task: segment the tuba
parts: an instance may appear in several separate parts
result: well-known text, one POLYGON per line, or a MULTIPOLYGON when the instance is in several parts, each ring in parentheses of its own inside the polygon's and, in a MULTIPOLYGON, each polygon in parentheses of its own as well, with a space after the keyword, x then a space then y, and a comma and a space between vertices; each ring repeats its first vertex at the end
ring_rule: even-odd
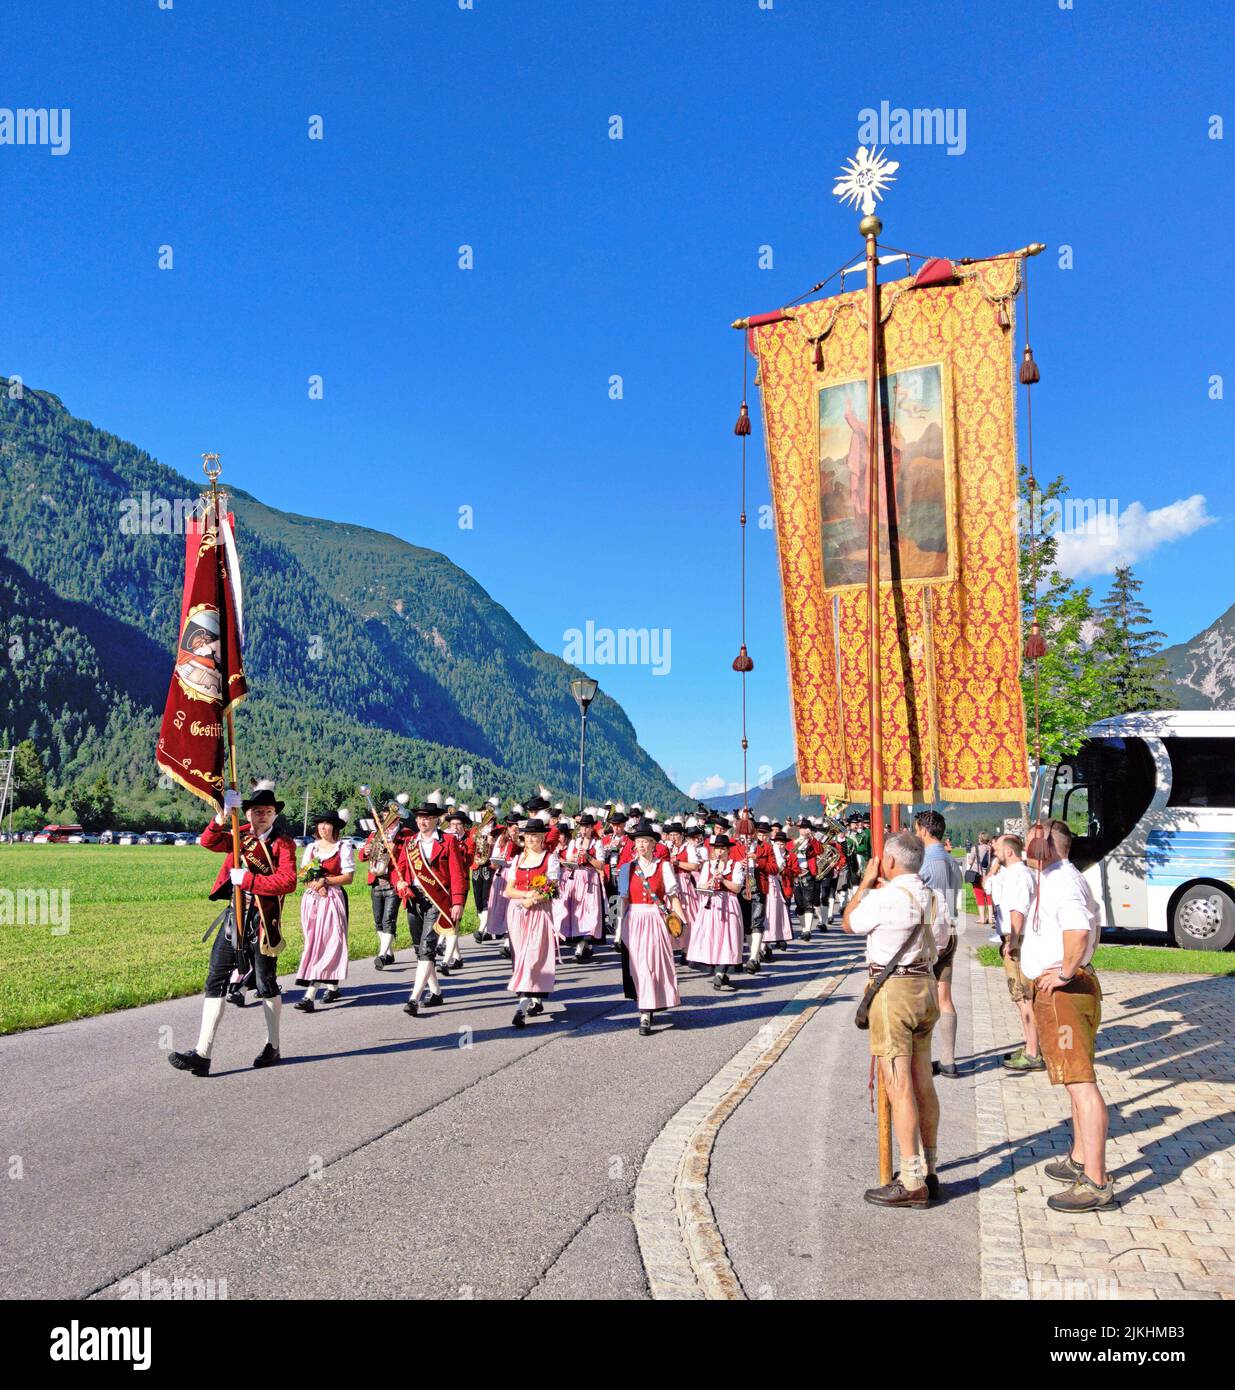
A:
POLYGON ((373 826, 368 842, 374 846, 369 862, 370 872, 376 877, 388 876, 391 866, 389 850, 391 834, 399 823, 402 808, 397 801, 392 800, 380 816, 375 815, 364 824, 373 826))
POLYGON ((823 844, 817 859, 815 878, 821 880, 836 873, 842 859, 842 852, 834 841, 840 838, 844 838, 845 830, 839 819, 839 815, 845 803, 837 798, 828 798, 824 807, 824 833, 831 838, 823 844))

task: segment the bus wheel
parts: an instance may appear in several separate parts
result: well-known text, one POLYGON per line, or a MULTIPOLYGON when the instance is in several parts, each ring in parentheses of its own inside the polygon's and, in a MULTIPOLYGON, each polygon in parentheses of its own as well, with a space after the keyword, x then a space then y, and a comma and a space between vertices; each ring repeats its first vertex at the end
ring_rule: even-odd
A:
POLYGON ((1197 883, 1187 888, 1175 905, 1172 924, 1175 941, 1181 948, 1201 950, 1223 950, 1235 939, 1235 902, 1227 892, 1213 884, 1197 883))

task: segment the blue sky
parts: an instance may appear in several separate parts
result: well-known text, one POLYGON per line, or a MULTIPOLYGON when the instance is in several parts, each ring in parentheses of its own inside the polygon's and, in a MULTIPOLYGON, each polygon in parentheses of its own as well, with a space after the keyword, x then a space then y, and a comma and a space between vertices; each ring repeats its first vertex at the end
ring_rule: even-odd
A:
MULTIPOLYGON (((187 473, 217 448, 229 479, 277 507, 371 525, 445 553, 477 578, 546 649, 563 652, 565 631, 586 625, 667 629, 672 665, 594 667, 591 672, 628 710, 642 741, 682 785, 741 777, 738 676, 738 453, 731 431, 740 398, 741 344, 729 321, 788 302, 860 249, 853 215, 830 196, 837 169, 857 148, 859 111, 879 104, 964 109, 966 151, 899 146, 900 175, 882 209, 889 242, 930 253, 981 256, 1041 239, 1050 249, 1033 265, 1033 340, 1044 378, 1034 399, 1038 473, 1064 472, 1075 495, 1134 507, 1126 535, 1158 624, 1173 641, 1192 636, 1232 604, 1232 406, 1208 397, 1212 374, 1235 390, 1235 287, 1227 265, 1234 137, 1209 139, 1211 115, 1230 116, 1230 20, 1143 3, 865 4, 743 0, 496 0, 345 3, 43 2, 5 15, 0 107, 70 107, 70 150, 0 145, 0 213, 5 261, 0 367, 187 473), (157 268, 160 245, 173 247, 174 269, 157 268), (474 247, 474 269, 458 268, 462 244, 474 247), (322 116, 324 139, 307 138, 311 116, 322 116), (309 399, 310 375, 323 377, 323 399, 309 399)), ((750 529, 751 770, 792 761, 779 590, 772 532, 750 529)), ((751 511, 768 498, 760 448, 752 468, 751 511)))

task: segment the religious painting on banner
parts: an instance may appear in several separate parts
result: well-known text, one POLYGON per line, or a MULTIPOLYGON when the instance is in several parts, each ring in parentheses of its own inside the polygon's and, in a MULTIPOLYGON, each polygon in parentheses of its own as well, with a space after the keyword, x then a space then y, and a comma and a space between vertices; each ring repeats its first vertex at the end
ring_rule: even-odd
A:
MULTIPOLYGON (((952 505, 951 409, 946 386, 946 363, 938 362, 902 370, 881 379, 881 429, 878 443, 889 485, 880 489, 881 579, 909 582, 952 578, 949 536, 952 505)), ((824 584, 827 591, 867 583, 868 545, 868 383, 863 379, 821 387, 819 394, 819 461, 824 584)))
MULTIPOLYGON (((892 281, 879 286, 881 586, 880 609, 885 794, 890 803, 1028 799, 1024 712, 1019 681, 1021 653, 1012 308, 1021 285, 1022 259, 1018 255, 954 266, 943 282, 892 281)), ((871 754, 869 715, 870 646, 866 588, 868 311, 864 288, 761 317, 747 327, 748 345, 756 357, 779 556, 799 780, 803 794, 869 800, 871 754)))
POLYGON ((225 754, 224 723, 228 710, 245 698, 247 691, 242 655, 242 596, 232 514, 208 512, 190 518, 186 532, 185 576, 178 647, 156 750, 156 763, 183 787, 220 809, 223 801, 225 754))

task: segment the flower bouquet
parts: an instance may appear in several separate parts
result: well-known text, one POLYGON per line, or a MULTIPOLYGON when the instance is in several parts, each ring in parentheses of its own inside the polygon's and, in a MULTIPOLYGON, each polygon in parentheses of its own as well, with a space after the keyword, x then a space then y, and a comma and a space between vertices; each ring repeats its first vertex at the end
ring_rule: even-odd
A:
POLYGON ((541 874, 531 878, 529 886, 531 891, 535 892, 541 902, 548 902, 557 896, 558 886, 556 882, 548 879, 546 875, 541 874))

